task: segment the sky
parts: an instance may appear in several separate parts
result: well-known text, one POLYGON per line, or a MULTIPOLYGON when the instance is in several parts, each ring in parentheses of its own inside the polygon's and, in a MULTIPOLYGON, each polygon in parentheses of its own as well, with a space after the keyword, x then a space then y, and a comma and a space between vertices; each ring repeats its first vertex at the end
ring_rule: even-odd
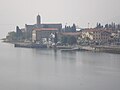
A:
POLYGON ((1 30, 0 34, 0 38, 5 37, 9 31, 15 31, 15 27, 18 26, 20 26, 20 28, 24 28, 24 25, 27 24, 35 24, 36 22, 36 17, 38 14, 38 13, 40 14, 42 19, 42 23, 61 23, 63 24, 63 28, 67 23, 67 25, 71 25, 74 23, 81 28, 83 28, 88 27, 88 23, 90 23, 90 27, 94 27, 98 21, 99 22, 104 24, 107 23, 112 23, 110 22, 120 23, 120 10, 119 12, 120 7, 119 2, 120 4, 120 0, 0 0, 0 30, 1 30))

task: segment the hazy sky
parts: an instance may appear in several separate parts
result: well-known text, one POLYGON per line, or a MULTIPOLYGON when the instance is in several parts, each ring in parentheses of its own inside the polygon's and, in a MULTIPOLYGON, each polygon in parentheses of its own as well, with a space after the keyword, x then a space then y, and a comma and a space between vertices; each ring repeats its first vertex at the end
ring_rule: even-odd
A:
POLYGON ((23 27, 24 27, 24 24, 32 24, 36 23, 36 16, 38 13, 40 14, 42 18, 42 22, 45 23, 54 22, 52 23, 58 22, 62 23, 64 26, 67 22, 68 25, 70 25, 73 23, 74 23, 80 27, 87 27, 88 22, 89 22, 91 27, 94 27, 97 22, 100 22, 104 24, 110 22, 114 21, 112 22, 120 23, 120 0, 0 0, 0 27, 1 33, 0 37, 3 36, 5 36, 8 31, 14 30, 16 25, 23 27))

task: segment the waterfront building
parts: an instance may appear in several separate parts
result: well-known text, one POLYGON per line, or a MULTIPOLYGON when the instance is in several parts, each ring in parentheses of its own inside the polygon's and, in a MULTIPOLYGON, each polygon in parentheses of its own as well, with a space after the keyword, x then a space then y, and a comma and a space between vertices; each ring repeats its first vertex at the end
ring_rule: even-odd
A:
MULTIPOLYGON (((28 25, 28 24, 25 24, 25 28, 22 29, 20 29, 22 32, 25 32, 25 37, 28 40, 32 41, 32 31, 36 29, 40 29, 41 30, 41 29, 46 29, 45 31, 49 29, 54 28, 58 29, 58 32, 60 33, 62 29, 62 24, 61 23, 55 23, 55 24, 51 23, 50 24, 45 23, 45 24, 41 22, 41 16, 40 15, 37 15, 37 18, 36 19, 37 21, 36 21, 36 24, 33 24, 33 25, 28 25), (47 28, 49 28, 47 29, 47 28), (24 31, 23 31, 24 30, 24 31)), ((50 30, 51 31, 51 30, 50 30)))
POLYGON ((32 35, 32 42, 34 42, 38 43, 36 42, 40 43, 44 43, 53 42, 52 40, 55 36, 54 37, 55 33, 58 33, 59 31, 59 29, 57 28, 35 28, 34 30, 33 28, 32 35))
POLYGON ((62 31, 61 36, 73 36, 77 38, 81 37, 82 33, 80 32, 63 32, 62 31))
POLYGON ((30 36, 28 37, 31 37, 33 43, 34 42, 45 42, 43 41, 49 42, 50 38, 51 35, 56 33, 60 34, 58 33, 61 33, 62 28, 62 24, 61 23, 57 23, 53 24, 54 23, 46 24, 48 23, 44 24, 46 23, 41 23, 41 18, 39 14, 37 17, 37 24, 33 25, 34 26, 26 25, 26 30, 29 34, 30 36))
POLYGON ((90 41, 99 42, 107 42, 110 38, 111 34, 112 33, 108 31, 110 30, 100 29, 93 28, 89 29, 86 29, 82 30, 82 38, 86 39, 90 41))

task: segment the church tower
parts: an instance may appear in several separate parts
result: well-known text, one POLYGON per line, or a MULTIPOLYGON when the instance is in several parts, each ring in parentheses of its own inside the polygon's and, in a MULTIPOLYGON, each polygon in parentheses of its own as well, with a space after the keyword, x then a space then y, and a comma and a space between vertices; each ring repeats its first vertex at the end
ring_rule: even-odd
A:
POLYGON ((38 13, 37 20, 37 25, 40 25, 41 23, 41 18, 39 14, 38 13))

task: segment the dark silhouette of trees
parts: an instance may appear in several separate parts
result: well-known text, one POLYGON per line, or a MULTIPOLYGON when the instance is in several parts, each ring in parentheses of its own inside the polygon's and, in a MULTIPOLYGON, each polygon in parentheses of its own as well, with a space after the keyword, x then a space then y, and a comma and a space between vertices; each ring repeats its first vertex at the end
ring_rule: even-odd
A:
POLYGON ((67 36, 62 36, 61 41, 61 43, 66 44, 67 42, 67 36))
POLYGON ((109 27, 109 25, 107 24, 105 24, 105 28, 108 29, 109 27))
POLYGON ((55 34, 54 43, 56 44, 58 41, 58 37, 56 32, 55 34))
POLYGON ((10 31, 6 37, 6 39, 8 39, 10 41, 16 41, 17 40, 16 33, 17 32, 12 31, 11 33, 10 31))
POLYGON ((64 31, 67 32, 76 32, 76 25, 74 23, 73 26, 66 26, 65 24, 65 27, 64 31))
POLYGON ((17 40, 21 40, 23 38, 23 34, 21 30, 20 30, 18 26, 16 28, 16 36, 17 40))
POLYGON ((77 43, 77 39, 73 36, 68 36, 67 40, 68 38, 67 43, 71 45, 72 45, 77 43))
POLYGON ((120 24, 116 24, 112 22, 111 24, 105 24, 105 25, 104 27, 101 23, 97 23, 95 28, 100 29, 100 28, 107 29, 116 30, 120 30, 120 24))
POLYGON ((72 32, 76 32, 76 27, 74 23, 72 27, 71 26, 72 32))
POLYGON ((102 28, 104 27, 100 24, 102 23, 97 23, 96 28, 102 28))
POLYGON ((76 37, 72 36, 62 36, 61 41, 61 43, 66 44, 72 45, 77 43, 77 41, 76 37))

